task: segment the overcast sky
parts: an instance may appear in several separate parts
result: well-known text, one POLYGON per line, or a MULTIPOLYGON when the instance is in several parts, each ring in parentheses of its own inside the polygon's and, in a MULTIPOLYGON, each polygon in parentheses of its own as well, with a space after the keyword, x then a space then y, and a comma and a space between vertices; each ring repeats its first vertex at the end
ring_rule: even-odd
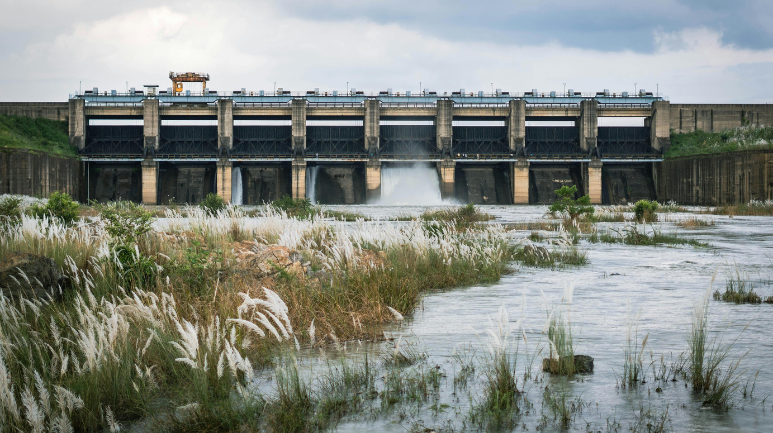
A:
POLYGON ((673 102, 691 103, 706 102, 773 103, 773 0, 650 0, 642 2, 595 0, 506 1, 416 0, 369 1, 365 0, 205 1, 134 0, 130 2, 97 0, 0 0, 0 101, 63 101, 79 87, 122 90, 147 84, 169 87, 168 71, 202 71, 211 74, 211 90, 272 90, 274 85, 289 90, 345 90, 348 85, 367 92, 391 89, 419 91, 419 86, 442 92, 460 89, 490 91, 492 87, 513 92, 563 90, 563 84, 577 91, 634 91, 634 86, 655 92, 656 87, 673 102))

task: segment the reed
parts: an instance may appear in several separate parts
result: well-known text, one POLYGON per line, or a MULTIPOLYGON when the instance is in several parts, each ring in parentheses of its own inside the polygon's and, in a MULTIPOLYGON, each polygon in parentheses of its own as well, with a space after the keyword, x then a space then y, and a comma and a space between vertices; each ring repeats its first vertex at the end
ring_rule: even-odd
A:
POLYGON ((549 305, 547 309, 547 319, 542 332, 547 335, 549 347, 549 358, 543 362, 543 370, 548 371, 553 374, 566 375, 570 376, 575 374, 576 370, 575 361, 575 349, 572 331, 571 314, 571 306, 573 294, 573 286, 569 285, 564 289, 564 293, 560 303, 553 305, 549 305))
POLYGON ((742 275, 737 266, 735 268, 735 276, 732 272, 726 282, 726 287, 724 292, 720 292, 718 289, 713 292, 713 299, 718 301, 731 302, 737 304, 743 304, 747 303, 754 304, 759 304, 763 302, 762 297, 755 292, 753 283, 749 279, 748 275, 742 275))
POLYGON ((773 200, 753 200, 755 199, 749 201, 749 203, 742 203, 734 205, 729 205, 719 206, 705 210, 704 212, 715 215, 744 216, 769 216, 773 215, 773 200))
POLYGON ((639 319, 638 314, 631 317, 628 321, 627 326, 626 344, 624 350, 624 358, 621 385, 624 387, 631 387, 637 385, 645 380, 645 370, 643 364, 643 356, 649 336, 649 333, 645 335, 640 345, 638 329, 639 319))

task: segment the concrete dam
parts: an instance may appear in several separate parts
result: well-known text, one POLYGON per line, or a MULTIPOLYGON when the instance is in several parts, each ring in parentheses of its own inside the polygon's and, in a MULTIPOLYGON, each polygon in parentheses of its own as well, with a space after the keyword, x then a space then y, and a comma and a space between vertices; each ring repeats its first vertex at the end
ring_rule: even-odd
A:
POLYGON ((0 103, 0 113, 47 117, 68 114, 70 143, 79 149, 81 163, 80 198, 104 201, 122 198, 149 204, 198 203, 210 192, 242 204, 259 204, 289 195, 323 204, 396 203, 395 193, 412 194, 428 188, 422 197, 438 195, 438 202, 451 199, 478 204, 552 203, 555 190, 564 185, 575 185, 596 204, 626 203, 642 199, 662 199, 669 189, 660 185, 663 155, 670 145, 670 132, 715 131, 750 123, 760 125, 773 124, 773 110, 766 105, 713 105, 675 104, 643 91, 635 95, 601 92, 586 94, 570 91, 565 94, 529 92, 522 94, 470 92, 403 94, 387 91, 369 95, 353 90, 345 94, 312 92, 294 95, 282 90, 273 93, 237 91, 224 93, 159 92, 154 86, 127 93, 89 91, 74 95, 65 103, 37 106, 33 103, 0 103), (643 126, 599 126, 599 118, 644 118, 643 126))

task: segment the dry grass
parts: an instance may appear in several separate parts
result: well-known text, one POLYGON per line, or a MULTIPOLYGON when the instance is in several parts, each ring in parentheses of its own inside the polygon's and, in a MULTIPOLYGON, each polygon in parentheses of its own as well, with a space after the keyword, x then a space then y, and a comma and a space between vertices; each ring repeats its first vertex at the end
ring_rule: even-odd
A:
POLYGON ((675 224, 678 227, 690 229, 694 228, 703 227, 714 226, 716 222, 712 219, 708 219, 697 217, 689 217, 691 218, 681 219, 676 221, 675 224))

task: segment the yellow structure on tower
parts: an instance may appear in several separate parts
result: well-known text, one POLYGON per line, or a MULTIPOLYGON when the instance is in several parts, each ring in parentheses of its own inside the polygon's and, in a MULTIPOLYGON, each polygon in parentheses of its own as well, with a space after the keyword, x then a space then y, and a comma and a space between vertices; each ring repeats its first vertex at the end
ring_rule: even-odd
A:
POLYGON ((209 73, 202 73, 188 72, 182 73, 170 72, 169 77, 173 83, 173 95, 177 95, 183 93, 183 82, 202 82, 202 92, 203 94, 206 88, 206 84, 210 79, 209 73))

